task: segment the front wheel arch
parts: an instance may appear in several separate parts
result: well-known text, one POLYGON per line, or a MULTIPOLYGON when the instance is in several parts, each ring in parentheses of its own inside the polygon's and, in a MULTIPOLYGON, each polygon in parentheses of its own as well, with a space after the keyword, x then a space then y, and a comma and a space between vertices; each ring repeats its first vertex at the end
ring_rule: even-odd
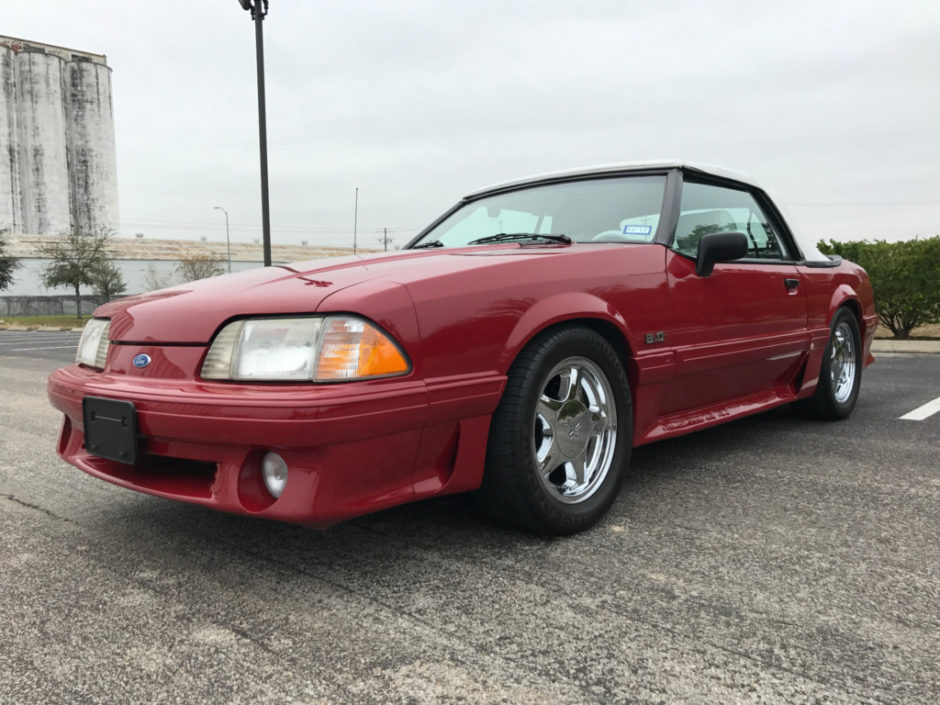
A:
POLYGON ((620 325, 619 319, 616 324, 606 318, 581 315, 556 321, 533 332, 528 336, 523 345, 516 350, 513 358, 506 363, 505 368, 508 371, 530 343, 538 337, 561 329, 582 327, 590 330, 601 336, 615 351, 627 375, 631 399, 631 404, 635 403, 634 395, 637 385, 637 372, 632 350, 624 330, 620 325))
MULTIPOLYGON (((542 299, 532 304, 515 322, 506 342, 500 361, 500 371, 505 372, 533 339, 547 331, 561 327, 584 326, 594 329, 620 350, 625 350, 627 355, 631 354, 630 347, 627 342, 633 338, 633 333, 628 322, 620 312, 612 308, 608 302, 590 293, 565 291, 542 299)), ((623 362, 627 365, 627 358, 623 357, 623 362)))

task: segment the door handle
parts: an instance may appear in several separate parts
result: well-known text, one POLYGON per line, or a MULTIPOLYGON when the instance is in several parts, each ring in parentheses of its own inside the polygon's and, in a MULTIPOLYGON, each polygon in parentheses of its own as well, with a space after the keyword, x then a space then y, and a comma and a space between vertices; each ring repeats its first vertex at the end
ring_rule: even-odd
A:
POLYGON ((784 281, 785 285, 788 290, 792 290, 798 287, 800 280, 796 278, 785 278, 784 281))

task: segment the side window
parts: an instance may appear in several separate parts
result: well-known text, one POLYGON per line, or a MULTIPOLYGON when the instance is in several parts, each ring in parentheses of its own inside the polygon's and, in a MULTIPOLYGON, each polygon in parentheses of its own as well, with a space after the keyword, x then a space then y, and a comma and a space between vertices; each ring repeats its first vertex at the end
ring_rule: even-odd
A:
POLYGON ((683 184, 680 211, 672 248, 680 253, 694 258, 697 254, 699 242, 702 236, 709 233, 738 231, 747 234, 749 245, 747 258, 777 260, 789 258, 785 248, 773 226, 751 194, 746 191, 686 181, 683 184))

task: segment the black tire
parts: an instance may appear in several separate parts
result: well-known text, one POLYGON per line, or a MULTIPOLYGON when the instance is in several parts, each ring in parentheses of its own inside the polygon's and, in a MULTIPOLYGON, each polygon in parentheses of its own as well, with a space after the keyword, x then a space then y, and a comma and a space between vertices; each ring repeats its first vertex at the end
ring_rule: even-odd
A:
POLYGON ((578 532, 595 524, 607 511, 617 495, 632 449, 632 408, 627 377, 617 353, 602 336, 588 328, 574 327, 550 330, 535 338, 522 352, 509 370, 506 389, 491 422, 483 483, 477 496, 484 510, 498 521, 532 532, 562 535, 578 532))
POLYGON ((830 336, 824 354, 816 390, 813 396, 794 403, 793 408, 800 414, 813 418, 832 420, 843 420, 850 416, 856 404, 860 387, 862 368, 862 355, 860 333, 857 319, 852 311, 843 307, 838 310, 832 319, 830 336), (844 379, 850 369, 851 380, 844 379))

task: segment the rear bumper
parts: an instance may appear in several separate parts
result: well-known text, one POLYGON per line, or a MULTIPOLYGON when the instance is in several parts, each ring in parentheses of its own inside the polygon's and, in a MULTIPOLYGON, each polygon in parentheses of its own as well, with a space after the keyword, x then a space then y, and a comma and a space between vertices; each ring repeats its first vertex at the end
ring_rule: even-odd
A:
POLYGON ((503 379, 493 376, 486 385, 473 384, 474 395, 467 395, 464 385, 455 385, 455 396, 431 389, 421 380, 406 378, 339 385, 249 385, 160 378, 138 378, 72 366, 53 372, 48 381, 48 398, 65 416, 57 450, 62 458, 91 475, 130 489, 228 511, 322 527, 424 496, 468 489, 478 483, 476 462, 457 462, 477 455, 472 446, 485 445, 488 420, 502 389, 503 379), (140 458, 133 466, 94 456, 84 448, 82 400, 87 395, 134 402, 138 419, 140 458), (276 451, 289 465, 286 489, 276 501, 265 489, 260 474, 261 459, 266 451, 276 451))

